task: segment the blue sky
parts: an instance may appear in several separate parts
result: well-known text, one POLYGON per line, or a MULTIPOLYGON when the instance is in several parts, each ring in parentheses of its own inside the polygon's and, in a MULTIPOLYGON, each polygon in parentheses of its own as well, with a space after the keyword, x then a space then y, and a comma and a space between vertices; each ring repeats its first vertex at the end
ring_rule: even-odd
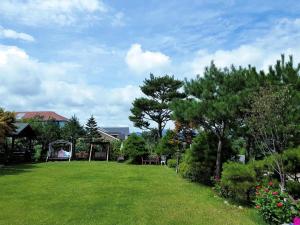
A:
POLYGON ((223 1, 204 0, 192 1, 153 1, 55 0, 0 0, 0 105, 8 110, 20 111, 51 110, 68 117, 75 113, 83 123, 92 113, 97 119, 100 126, 133 126, 128 119, 131 103, 135 97, 141 96, 139 85, 151 72, 157 75, 170 74, 181 79, 186 77, 190 78, 202 73, 203 69, 213 59, 221 68, 233 64, 246 66, 250 63, 263 70, 278 59, 281 53, 293 54, 296 61, 300 63, 300 2, 295 0, 278 1, 237 1, 233 0, 223 1))

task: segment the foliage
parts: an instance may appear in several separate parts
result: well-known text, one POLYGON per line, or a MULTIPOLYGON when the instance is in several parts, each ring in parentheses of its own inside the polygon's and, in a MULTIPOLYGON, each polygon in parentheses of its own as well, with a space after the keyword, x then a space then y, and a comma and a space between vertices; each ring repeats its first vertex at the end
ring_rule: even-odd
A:
POLYGON ((71 141, 73 145, 73 158, 75 155, 76 149, 77 139, 84 136, 85 135, 85 131, 82 125, 81 126, 79 120, 75 115, 73 116, 72 116, 62 128, 61 130, 62 136, 63 139, 71 141))
POLYGON ((48 144, 53 141, 57 140, 61 138, 61 129, 57 123, 56 121, 52 120, 44 121, 42 117, 37 116, 33 118, 24 120, 24 122, 28 122, 30 124, 36 135, 35 145, 42 145, 42 150, 40 155, 42 159, 46 154, 48 150, 48 144))
POLYGON ((140 162, 142 156, 145 156, 147 153, 147 151, 145 147, 145 142, 143 138, 135 134, 132 134, 124 141, 123 150, 126 158, 129 158, 132 163, 136 163, 140 162))
POLYGON ((224 163, 222 177, 219 184, 221 188, 221 194, 238 202, 245 203, 249 204, 254 199, 255 187, 257 180, 255 171, 251 165, 246 165, 239 163, 234 162, 224 163))
POLYGON ((168 159, 167 162, 167 166, 171 168, 176 168, 177 164, 177 160, 175 159, 168 159))
POLYGON ((42 151, 42 145, 38 144, 37 144, 35 145, 34 146, 34 153, 33 160, 36 162, 40 160, 42 151))
POLYGON ((152 129, 149 131, 143 131, 141 135, 145 141, 146 145, 146 148, 148 152, 153 153, 155 152, 159 139, 158 133, 157 129, 152 129))
MULTIPOLYGON (((184 162, 180 167, 180 172, 182 176, 193 181, 200 182, 204 184, 211 184, 211 177, 214 176, 214 172, 216 167, 216 159, 217 143, 218 141, 212 133, 204 132, 199 133, 194 139, 190 149, 186 151, 183 161, 184 162)), ((234 155, 231 148, 229 143, 225 142, 223 148, 222 161, 226 161, 234 155)))
POLYGON ((259 211, 259 213, 263 216, 264 220, 271 224, 277 225, 285 223, 292 223, 293 218, 300 215, 300 208, 291 200, 287 194, 280 191, 280 190, 273 186, 272 181, 266 186, 257 186, 256 191, 256 199, 255 201, 256 207, 259 211))
POLYGON ((287 180, 286 187, 287 193, 289 193, 292 197, 296 199, 300 199, 300 183, 297 181, 293 181, 289 180, 288 182, 287 180))
POLYGON ((222 157, 224 144, 230 132, 236 125, 239 112, 242 105, 242 97, 246 96, 244 93, 246 82, 245 82, 247 70, 241 68, 237 69, 233 67, 230 69, 219 70, 212 62, 211 66, 206 68, 203 76, 197 76, 197 78, 185 82, 185 92, 188 97, 187 99, 174 101, 171 108, 174 110, 173 117, 177 120, 191 123, 214 135, 218 141, 216 155, 216 161, 215 176, 220 177, 222 162, 222 157))
POLYGON ((98 126, 96 120, 92 114, 91 116, 88 120, 85 127, 86 133, 87 138, 91 140, 94 138, 99 137, 100 135, 98 128, 98 126))
POLYGON ((162 136, 162 132, 170 118, 171 111, 169 107, 170 102, 174 99, 181 98, 185 96, 178 91, 183 85, 183 82, 175 79, 174 76, 170 76, 166 75, 161 77, 156 77, 152 74, 150 74, 150 78, 144 80, 144 83, 141 87, 142 92, 148 97, 143 97, 135 99, 133 103, 131 110, 132 115, 128 117, 132 121, 136 127, 143 129, 151 129, 151 122, 157 123, 157 129, 159 138, 163 137, 162 136))
POLYGON ((111 144, 110 159, 113 160, 118 160, 116 159, 120 156, 123 156, 123 150, 121 149, 122 143, 122 142, 118 140, 114 140, 111 144))
POLYGON ((299 182, 300 178, 300 147, 293 149, 289 149, 283 152, 283 163, 285 172, 287 175, 287 177, 295 181, 299 182))
POLYGON ((164 155, 170 158, 174 157, 179 147, 179 142, 177 136, 177 135, 174 131, 170 130, 168 130, 165 135, 161 138, 157 146, 156 151, 159 155, 164 155))
POLYGON ((3 143, 7 135, 12 133, 16 128, 14 124, 15 122, 15 117, 14 113, 7 111, 6 111, 2 108, 0 108, 0 143, 3 143))

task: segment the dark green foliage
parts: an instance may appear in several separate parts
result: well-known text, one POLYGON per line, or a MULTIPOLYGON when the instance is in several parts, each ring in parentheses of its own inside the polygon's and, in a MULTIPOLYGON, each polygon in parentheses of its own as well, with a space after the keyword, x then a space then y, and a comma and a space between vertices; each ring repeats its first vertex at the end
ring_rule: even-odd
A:
POLYGON ((288 181, 287 181, 286 185, 286 189, 288 193, 294 197, 296 199, 300 199, 300 183, 296 181, 290 181, 292 180, 288 181))
POLYGON ((225 193, 225 197, 228 197, 236 201, 249 204, 254 199, 255 195, 255 188, 257 180, 256 175, 254 168, 250 165, 246 165, 239 163, 234 162, 224 163, 223 169, 222 176, 220 183, 224 195, 225 193))
POLYGON ((43 146, 40 155, 40 159, 44 159, 48 150, 48 146, 50 142, 52 142, 61 138, 61 129, 56 121, 53 120, 43 121, 43 118, 37 116, 37 117, 30 119, 25 120, 24 122, 28 122, 31 126, 35 132, 36 136, 35 144, 43 146))
POLYGON ((300 146, 299 148, 291 149, 284 151, 283 155, 283 159, 284 169, 287 174, 288 178, 292 179, 299 182, 300 178, 300 146))
POLYGON ((171 168, 176 168, 177 164, 177 160, 175 159, 171 159, 167 160, 167 166, 171 168))
POLYGON ((73 116, 72 116, 70 120, 66 123, 62 129, 62 137, 63 139, 71 141, 73 145, 73 158, 75 155, 76 149, 77 139, 84 136, 85 135, 85 131, 83 127, 84 126, 81 126, 79 121, 77 117, 75 115, 73 116))
MULTIPOLYGON (((204 184, 211 184, 211 177, 213 177, 216 166, 216 157, 218 140, 216 138, 213 134, 205 132, 201 132, 201 133, 197 135, 194 139, 190 149, 186 151, 185 156, 183 161, 183 165, 180 166, 180 171, 183 177, 187 178, 193 181, 200 182, 204 184)), ((231 148, 229 143, 224 142, 223 150, 222 161, 226 161, 234 155, 231 148)))
POLYGON ((247 74, 247 70, 241 68, 237 69, 233 67, 229 69, 220 70, 212 63, 205 71, 203 76, 199 76, 195 79, 185 82, 185 92, 188 97, 187 99, 174 101, 171 107, 174 111, 173 115, 176 120, 188 122, 200 127, 206 131, 212 133, 216 138, 218 142, 216 154, 216 167, 215 176, 220 177, 222 162, 222 158, 224 143, 237 124, 237 119, 242 105, 242 99, 245 95, 244 92, 246 83, 245 80, 245 74, 247 74))
POLYGON ((169 107, 170 102, 174 99, 181 98, 185 95, 177 91, 183 86, 183 82, 175 79, 174 76, 170 76, 166 75, 161 77, 156 77, 152 74, 150 74, 150 78, 144 80, 144 83, 141 87, 142 92, 148 97, 143 97, 135 99, 132 106, 131 111, 132 115, 128 118, 135 124, 133 125, 137 127, 143 129, 151 129, 151 121, 157 123, 157 127, 158 135, 161 139, 162 135, 162 132, 165 127, 166 123, 170 120, 171 111, 169 107))
POLYGON ((116 159, 120 156, 123 156, 124 154, 122 149, 121 148, 122 142, 118 140, 116 140, 112 142, 111 145, 111 149, 110 154, 109 156, 110 160, 118 160, 116 159))
POLYGON ((93 115, 91 115, 91 116, 88 120, 85 127, 86 132, 86 136, 90 139, 96 138, 96 137, 100 136, 100 133, 99 132, 97 123, 93 115))
POLYGON ((145 146, 145 142, 143 138, 135 134, 131 134, 124 142, 123 149, 126 159, 127 158, 133 163, 138 163, 141 161, 141 157, 147 155, 147 150, 145 146))
POLYGON ((156 149, 159 139, 158 133, 157 129, 152 129, 149 131, 143 131, 141 135, 145 141, 146 145, 146 148, 149 153, 153 153, 157 150, 156 149))
POLYGON ((179 147, 179 142, 177 136, 177 135, 174 131, 170 130, 168 130, 165 135, 161 138, 159 142, 156 150, 157 154, 166 156, 169 158, 175 157, 176 152, 180 146, 179 147))

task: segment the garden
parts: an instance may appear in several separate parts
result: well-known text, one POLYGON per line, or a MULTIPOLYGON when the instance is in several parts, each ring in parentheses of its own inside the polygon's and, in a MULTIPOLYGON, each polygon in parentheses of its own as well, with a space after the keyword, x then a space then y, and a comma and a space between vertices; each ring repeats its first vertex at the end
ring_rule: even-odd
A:
MULTIPOLYGON (((39 118, 23 121, 29 123, 36 135, 32 143, 31 157, 27 165, 15 165, 9 162, 10 156, 10 143, 9 134, 16 129, 14 113, 0 109, 0 148, 4 157, 5 166, 1 169, 0 184, 1 197, 0 202, 3 212, 0 222, 4 224, 247 224, 269 224, 273 225, 288 224, 300 225, 300 64, 295 65, 291 55, 287 61, 283 54, 280 59, 266 71, 258 71, 254 66, 242 67, 218 68, 213 62, 205 69, 204 73, 192 79, 178 80, 169 75, 159 76, 150 75, 140 87, 144 95, 133 101, 129 120, 143 132, 132 133, 124 141, 112 139, 105 142, 94 117, 90 117, 85 126, 81 125, 78 118, 74 115, 62 128, 50 121, 41 123, 39 118), (49 144, 58 139, 64 139, 75 148, 68 157, 71 162, 45 162, 49 144), (79 161, 82 152, 91 156, 93 146, 100 144, 100 150, 103 143, 110 145, 105 160, 110 162, 93 162, 79 161), (146 164, 167 164, 167 166, 141 165, 146 164)), ((18 145, 25 144, 19 140, 18 145)))

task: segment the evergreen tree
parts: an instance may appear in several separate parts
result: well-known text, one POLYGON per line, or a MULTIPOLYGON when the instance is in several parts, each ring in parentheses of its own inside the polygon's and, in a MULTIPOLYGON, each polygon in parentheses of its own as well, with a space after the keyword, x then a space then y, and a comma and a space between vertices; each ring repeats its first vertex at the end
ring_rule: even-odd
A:
POLYGON ((75 156, 76 146, 76 142, 78 138, 82 137, 85 133, 85 131, 83 127, 80 123, 77 117, 75 115, 71 117, 71 118, 65 125, 62 129, 62 134, 63 138, 72 142, 73 146, 73 156, 75 156))
POLYGON ((173 99, 180 98, 184 97, 184 94, 179 92, 179 89, 183 86, 183 82, 175 79, 174 76, 170 76, 166 75, 161 77, 156 77, 152 74, 150 74, 150 78, 144 80, 144 83, 141 87, 142 92, 148 97, 143 97, 135 99, 132 106, 131 111, 132 115, 128 118, 135 124, 133 125, 139 128, 151 130, 151 121, 157 124, 158 135, 161 139, 163 130, 170 119, 171 111, 169 107, 170 103, 173 99))
POLYGON ((208 132, 214 134, 217 139, 217 143, 215 176, 220 177, 222 162, 222 151, 225 140, 236 124, 242 103, 241 98, 245 89, 245 74, 246 70, 241 68, 237 69, 233 67, 230 69, 223 69, 225 70, 218 69, 212 62, 211 66, 205 69, 204 76, 197 76, 197 78, 190 81, 186 81, 185 90, 188 99, 174 101, 171 108, 175 111, 173 115, 176 120, 180 121, 192 123, 193 125, 197 125, 208 132))
POLYGON ((86 124, 85 131, 86 129, 86 136, 90 139, 92 139, 100 136, 100 133, 99 132, 97 123, 93 115, 91 115, 91 116, 88 120, 86 124))

